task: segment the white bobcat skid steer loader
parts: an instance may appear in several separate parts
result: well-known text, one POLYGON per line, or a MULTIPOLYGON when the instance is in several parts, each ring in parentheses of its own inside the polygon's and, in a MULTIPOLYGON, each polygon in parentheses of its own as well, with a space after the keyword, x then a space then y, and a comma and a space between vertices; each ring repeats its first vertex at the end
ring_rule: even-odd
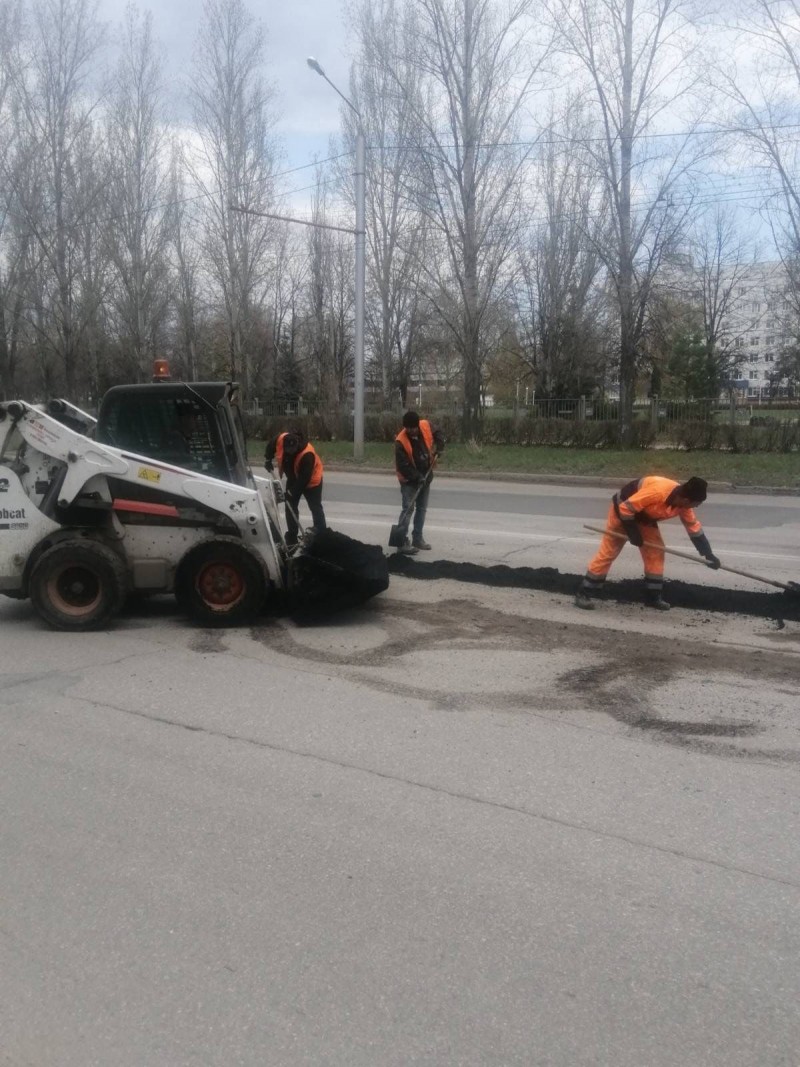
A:
POLYGON ((143 399, 130 419, 109 420, 102 438, 103 408, 98 422, 62 400, 40 408, 17 400, 0 404, 0 592, 12 597, 29 597, 42 618, 58 629, 79 631, 102 628, 120 610, 129 592, 174 592, 184 610, 204 625, 233 625, 253 619, 271 591, 285 588, 286 550, 272 482, 252 477, 229 415, 216 418, 215 409, 229 399, 230 385, 210 383, 178 389, 169 385, 119 387, 122 401, 138 391, 143 399), (157 410, 182 402, 186 432, 147 451, 147 434, 158 432, 157 410), (138 440, 145 448, 133 449, 138 440))

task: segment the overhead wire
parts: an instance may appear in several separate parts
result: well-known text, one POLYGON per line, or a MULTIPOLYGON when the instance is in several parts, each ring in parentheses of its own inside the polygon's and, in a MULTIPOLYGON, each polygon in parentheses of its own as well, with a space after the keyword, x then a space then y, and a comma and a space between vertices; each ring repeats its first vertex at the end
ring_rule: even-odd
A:
MULTIPOLYGON (((763 183, 752 187, 752 197, 731 195, 743 191, 732 188, 738 182, 755 181, 751 175, 720 175, 715 179, 709 179, 704 183, 715 185, 713 194, 685 193, 671 198, 673 204, 700 197, 703 203, 745 202, 764 192, 763 183)), ((212 198, 213 192, 203 191, 183 197, 156 201, 139 211, 122 210, 98 218, 95 222, 112 222, 139 214, 167 209, 212 198)), ((604 143, 606 138, 567 137, 559 135, 551 138, 540 138, 530 141, 478 142, 476 147, 493 148, 534 147, 550 145, 579 145, 589 143, 604 143)), ((353 156, 351 149, 264 176, 263 182, 273 182, 286 176, 353 156)), ((748 127, 727 127, 723 129, 674 131, 643 135, 641 140, 652 138, 683 138, 696 135, 715 136, 747 131, 748 127)), ((332 177, 305 186, 282 190, 275 196, 278 201, 319 187, 339 184, 340 178, 332 177)), ((463 145, 441 143, 436 149, 419 146, 401 146, 407 151, 432 154, 441 149, 454 149, 463 145)), ((366 151, 396 150, 400 145, 368 146, 366 151)), ((771 129, 800 129, 800 123, 785 123, 771 129)), ((27 221, 25 216, 8 208, 6 213, 22 221, 27 221)), ((529 166, 537 165, 540 161, 534 157, 525 161, 529 166)))

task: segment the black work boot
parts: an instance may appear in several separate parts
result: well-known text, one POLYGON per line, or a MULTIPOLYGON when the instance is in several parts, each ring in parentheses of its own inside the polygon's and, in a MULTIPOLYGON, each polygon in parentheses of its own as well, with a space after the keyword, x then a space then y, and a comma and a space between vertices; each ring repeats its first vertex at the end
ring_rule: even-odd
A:
POLYGON ((576 593, 574 600, 575 606, 585 610, 594 610, 596 606, 596 600, 603 585, 603 579, 598 580, 587 574, 585 575, 579 588, 576 593))
POLYGON ((664 600, 659 589, 649 589, 645 591, 645 605, 660 611, 666 611, 670 610, 670 604, 664 600))

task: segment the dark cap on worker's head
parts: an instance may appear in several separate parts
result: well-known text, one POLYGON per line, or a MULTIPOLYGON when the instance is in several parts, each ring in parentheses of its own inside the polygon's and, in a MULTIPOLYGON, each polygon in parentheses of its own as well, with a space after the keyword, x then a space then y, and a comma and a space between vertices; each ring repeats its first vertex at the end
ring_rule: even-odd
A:
POLYGON ((707 482, 703 479, 696 477, 692 477, 680 486, 680 493, 694 504, 700 504, 706 500, 707 496, 707 482))
POLYGON ((300 438, 298 434, 293 432, 287 432, 284 438, 283 445, 284 452, 288 454, 294 454, 298 452, 300 448, 300 438))
POLYGON ((403 427, 407 429, 419 427, 420 421, 420 416, 414 411, 408 411, 404 413, 402 421, 403 427))

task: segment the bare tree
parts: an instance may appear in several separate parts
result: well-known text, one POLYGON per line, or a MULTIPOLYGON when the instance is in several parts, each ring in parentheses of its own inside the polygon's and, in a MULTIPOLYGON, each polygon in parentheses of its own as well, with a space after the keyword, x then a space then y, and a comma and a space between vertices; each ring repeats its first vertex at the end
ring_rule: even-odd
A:
POLYGON ((147 376, 154 356, 163 343, 162 332, 169 302, 169 282, 167 268, 168 216, 163 204, 167 198, 169 177, 165 159, 166 133, 162 112, 161 64, 153 37, 151 13, 141 16, 134 7, 129 7, 124 21, 121 50, 106 120, 106 134, 110 163, 108 202, 112 223, 108 228, 108 248, 115 272, 113 299, 127 378, 137 380, 147 376))
POLYGON ((713 396, 736 375, 743 354, 736 340, 750 323, 741 323, 736 313, 742 297, 754 288, 753 267, 755 256, 752 248, 737 232, 734 214, 728 209, 717 205, 708 216, 701 220, 689 245, 693 267, 693 286, 695 298, 701 302, 708 396, 713 396))
POLYGON ((305 246, 305 235, 301 238, 286 225, 277 231, 276 258, 272 297, 271 342, 274 364, 272 372, 272 395, 278 402, 296 402, 303 393, 303 355, 300 343, 302 308, 305 288, 308 284, 309 262, 305 246))
POLYGON ((172 150, 166 231, 170 244, 172 282, 170 289, 176 321, 176 353, 178 357, 178 367, 190 382, 198 379, 198 334, 202 312, 200 288, 200 257, 199 242, 196 234, 197 220, 192 211, 192 201, 186 196, 185 163, 182 148, 176 144, 172 150))
POLYGON ((20 50, 23 36, 21 3, 16 0, 0 0, 0 273, 0 396, 7 398, 15 394, 16 366, 24 321, 23 316, 26 282, 30 267, 31 251, 31 235, 19 213, 19 191, 25 184, 25 154, 16 117, 15 85, 19 80, 20 50))
POLYGON ((691 130, 667 153, 667 145, 662 147, 660 167, 655 167, 656 143, 648 138, 657 117, 692 91, 698 81, 688 61, 694 45, 693 0, 546 0, 562 54, 575 60, 576 68, 586 76, 588 97, 592 99, 602 131, 599 140, 587 143, 596 159, 606 187, 611 225, 610 239, 599 248, 612 284, 619 321, 620 430, 624 442, 631 437, 637 365, 652 285, 666 251, 677 243, 688 217, 688 203, 674 193, 696 160, 699 150, 687 152, 691 130), (647 200, 638 207, 634 201, 636 188, 647 200))
POLYGON ((742 139, 763 180, 764 203, 779 252, 789 275, 789 295, 796 316, 800 314, 800 152, 795 126, 800 87, 800 0, 747 0, 734 9, 738 15, 733 24, 740 31, 744 60, 737 65, 729 53, 716 66, 712 81, 730 103, 728 126, 734 136, 735 151, 739 152, 742 139))
MULTIPOLYGON (((403 354, 407 350, 419 304, 420 251, 425 245, 425 217, 417 211, 410 192, 419 166, 414 139, 419 98, 420 72, 415 60, 416 27, 413 10, 404 0, 362 2, 351 17, 359 42, 359 53, 351 71, 350 87, 367 143, 366 195, 367 289, 367 331, 378 367, 383 407, 389 407, 398 387, 404 396, 408 378, 403 354)), ((358 120, 350 108, 341 108, 347 148, 354 153, 358 120)), ((353 202, 352 158, 349 154, 339 165, 345 199, 353 202)))
POLYGON ((312 199, 312 221, 317 224, 309 228, 310 311, 312 340, 311 357, 314 378, 318 399, 331 409, 340 410, 346 402, 348 385, 353 369, 354 249, 351 237, 329 230, 328 209, 329 190, 322 167, 317 169, 316 186, 312 199))
MULTIPOLYGON (((427 296, 447 326, 463 362, 464 388, 463 431, 466 437, 476 435, 481 424, 484 363, 487 350, 484 335, 494 304, 505 296, 510 281, 509 262, 522 225, 521 185, 524 166, 532 148, 516 145, 521 118, 542 58, 534 59, 529 43, 531 0, 512 0, 502 8, 492 0, 416 0, 417 27, 412 50, 421 73, 420 104, 414 103, 415 132, 414 147, 419 160, 415 196, 417 205, 434 228, 423 267, 427 296)), ((403 85, 399 73, 393 72, 397 86, 403 85)))
POLYGON ((240 379, 246 392, 251 370, 251 349, 258 329, 263 327, 263 307, 269 279, 268 254, 271 230, 271 221, 251 212, 268 212, 273 199, 274 152, 271 108, 272 92, 262 77, 264 34, 241 0, 206 0, 191 82, 191 96, 200 148, 191 161, 191 173, 203 199, 204 251, 218 308, 225 318, 228 334, 229 374, 240 379))
POLYGON ((107 194, 111 184, 107 151, 100 127, 87 126, 76 141, 75 186, 77 200, 95 204, 94 210, 82 212, 75 225, 76 242, 80 250, 80 269, 76 278, 75 296, 76 318, 81 324, 81 375, 84 394, 97 400, 109 386, 121 380, 114 319, 111 307, 112 278, 109 233, 117 225, 107 194))
POLYGON ((36 181, 29 181, 18 201, 36 245, 42 280, 34 291, 39 303, 34 320, 42 343, 51 349, 60 364, 67 393, 77 397, 80 347, 86 320, 77 298, 82 261, 81 223, 98 209, 103 187, 101 182, 90 186, 78 181, 77 153, 96 150, 97 141, 88 135, 100 95, 92 92, 91 77, 102 39, 102 29, 96 19, 95 6, 87 0, 37 0, 32 9, 32 33, 28 69, 20 74, 18 86, 25 138, 35 151, 36 181))
POLYGON ((597 283, 602 264, 597 249, 605 244, 604 232, 606 227, 605 196, 593 158, 584 146, 591 133, 578 104, 570 101, 558 122, 552 121, 542 138, 542 154, 537 168, 535 209, 542 214, 532 230, 530 244, 520 251, 520 268, 514 292, 520 340, 538 391, 542 396, 575 396, 594 386, 605 353, 600 351, 600 325, 604 323, 602 289, 597 283))

